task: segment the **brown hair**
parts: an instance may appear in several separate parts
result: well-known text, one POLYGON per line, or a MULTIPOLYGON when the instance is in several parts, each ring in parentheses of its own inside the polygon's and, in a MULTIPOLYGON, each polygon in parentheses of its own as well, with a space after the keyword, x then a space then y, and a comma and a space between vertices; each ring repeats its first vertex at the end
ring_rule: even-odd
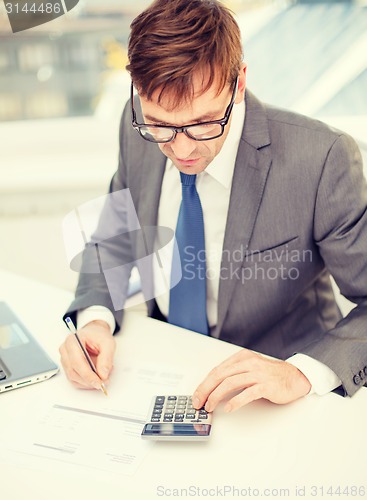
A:
POLYGON ((172 108, 191 100, 194 95, 193 76, 201 73, 204 79, 202 93, 209 89, 215 79, 219 78, 218 94, 222 91, 227 83, 233 84, 239 72, 242 60, 242 48, 239 28, 230 10, 216 0, 156 0, 132 22, 128 48, 129 63, 126 68, 130 73, 135 86, 141 95, 150 99, 156 90, 160 90, 158 101, 160 103, 163 93, 169 96, 172 108), (209 75, 205 72, 209 69, 209 75))

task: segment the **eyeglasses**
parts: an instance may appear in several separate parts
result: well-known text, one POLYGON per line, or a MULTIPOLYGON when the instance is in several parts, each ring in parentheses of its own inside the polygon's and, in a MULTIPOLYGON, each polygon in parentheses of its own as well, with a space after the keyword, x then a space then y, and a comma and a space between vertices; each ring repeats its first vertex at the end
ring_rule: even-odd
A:
POLYGON ((224 117, 221 119, 192 124, 186 126, 180 127, 161 125, 138 123, 136 119, 136 114, 133 103, 133 90, 134 92, 133 82, 131 82, 131 99, 132 125, 135 130, 140 134, 142 138, 150 142, 159 143, 167 143, 173 141, 178 133, 184 132, 189 138, 198 141, 205 141, 214 139, 223 135, 225 127, 229 120, 233 107, 237 92, 238 78, 236 78, 230 103, 226 109, 224 117))

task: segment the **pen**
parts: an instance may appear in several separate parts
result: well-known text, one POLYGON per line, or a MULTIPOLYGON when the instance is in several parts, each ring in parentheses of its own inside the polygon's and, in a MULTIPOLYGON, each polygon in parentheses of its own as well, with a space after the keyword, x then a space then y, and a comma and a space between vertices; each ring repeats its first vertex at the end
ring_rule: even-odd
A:
MULTIPOLYGON (((73 322, 70 317, 66 317, 65 320, 68 327, 70 331, 75 337, 88 363, 93 372, 98 376, 98 374, 94 365, 87 351, 84 347, 78 335, 77 330, 73 322)), ((105 395, 108 396, 108 395, 105 384, 102 381, 101 384, 100 388, 105 395)))

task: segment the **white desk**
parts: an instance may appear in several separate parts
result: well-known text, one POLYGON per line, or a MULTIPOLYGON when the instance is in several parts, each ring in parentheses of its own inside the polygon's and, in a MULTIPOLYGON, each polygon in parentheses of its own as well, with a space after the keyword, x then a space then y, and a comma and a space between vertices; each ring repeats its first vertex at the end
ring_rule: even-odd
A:
MULTIPOLYGON (((45 475, 40 472, 1 464, 0 487, 1 496, 7 500, 19 500, 23 498, 42 500, 103 500, 133 500, 174 497, 172 489, 201 488, 188 490, 186 497, 203 496, 233 498, 271 496, 296 499, 296 488, 306 487, 304 498, 347 498, 342 495, 326 495, 328 487, 367 486, 366 435, 364 421, 367 408, 367 389, 363 388, 352 398, 345 398, 332 394, 322 397, 312 396, 285 406, 277 406, 265 401, 257 401, 234 413, 228 415, 219 410, 214 413, 213 434, 208 443, 156 443, 134 476, 126 476, 108 481, 92 474, 88 480, 78 478, 76 474, 67 477, 59 472, 56 461, 53 471, 45 475), (244 490, 224 495, 224 486, 244 490), (214 490, 219 487, 218 496, 214 490)), ((118 345, 112 384, 119 384, 119 377, 127 359, 135 364, 169 362, 190 372, 188 391, 193 390, 210 368, 236 351, 238 347, 213 339, 194 334, 131 312, 126 314, 123 330, 116 338, 118 345)), ((69 293, 36 283, 2 272, 0 276, 0 299, 8 302, 55 360, 59 359, 58 349, 67 332, 60 318, 71 298, 69 293)), ((5 432, 12 418, 27 402, 35 398, 53 401, 58 393, 79 399, 81 407, 85 392, 74 389, 61 373, 49 381, 0 395, 1 432, 5 432)), ((360 498, 364 496, 349 493, 349 497, 360 498)))

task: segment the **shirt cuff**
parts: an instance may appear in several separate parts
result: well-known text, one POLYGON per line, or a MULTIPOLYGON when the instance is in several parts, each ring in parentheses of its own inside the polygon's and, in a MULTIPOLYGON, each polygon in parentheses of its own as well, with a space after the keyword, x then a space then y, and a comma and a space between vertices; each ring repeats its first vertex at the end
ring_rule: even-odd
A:
POLYGON ((81 310, 77 312, 77 328, 80 329, 89 323, 93 321, 98 320, 104 321, 108 324, 112 335, 115 330, 116 324, 114 316, 110 310, 104 306, 96 305, 81 310))
POLYGON ((285 361, 293 365, 301 371, 308 379, 311 384, 311 389, 308 395, 310 395, 314 393, 318 395, 325 395, 341 385, 341 381, 335 373, 327 366, 319 361, 301 353, 297 353, 285 361))

